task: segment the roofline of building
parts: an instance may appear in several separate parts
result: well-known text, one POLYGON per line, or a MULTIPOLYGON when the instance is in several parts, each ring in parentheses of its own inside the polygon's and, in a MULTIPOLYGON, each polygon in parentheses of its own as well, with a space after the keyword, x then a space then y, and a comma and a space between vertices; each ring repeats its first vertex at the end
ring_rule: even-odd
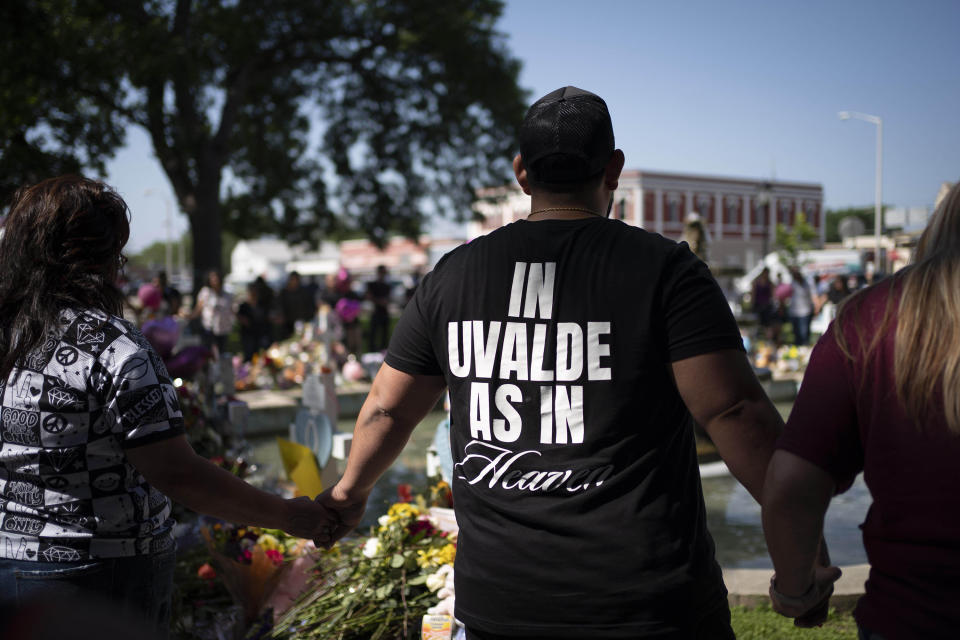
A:
POLYGON ((768 182, 772 187, 779 186, 822 190, 822 184, 759 178, 720 176, 709 174, 687 173, 640 169, 629 169, 622 172, 621 179, 638 178, 642 180, 645 177, 676 179, 694 179, 708 181, 751 186, 761 183, 768 182))

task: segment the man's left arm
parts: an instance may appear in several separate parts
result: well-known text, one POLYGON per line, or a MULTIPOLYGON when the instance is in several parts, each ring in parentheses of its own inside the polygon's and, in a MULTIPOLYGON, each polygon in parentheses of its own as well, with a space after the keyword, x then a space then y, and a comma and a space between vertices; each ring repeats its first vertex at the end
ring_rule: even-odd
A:
POLYGON ((358 416, 346 469, 339 482, 316 499, 340 515, 340 523, 332 534, 331 544, 354 528, 360 521, 369 495, 375 483, 401 453, 412 431, 436 404, 446 385, 442 376, 408 374, 383 363, 374 381, 371 390, 358 416))
MULTIPOLYGON (((763 497, 765 483, 770 477, 767 473, 774 451, 776 441, 783 429, 783 420, 758 381, 743 351, 730 349, 718 351, 685 359, 672 363, 672 373, 681 396, 695 420, 704 427, 730 471, 760 504, 763 497)), ((822 536, 822 519, 818 525, 814 524, 813 540, 820 542, 810 551, 817 556, 815 599, 792 611, 797 626, 806 627, 822 624, 826 616, 828 600, 833 584, 839 577, 839 570, 830 566, 829 554, 822 536)))
POLYGON ((678 391, 692 416, 707 432, 730 471, 760 503, 765 475, 777 439, 783 428, 783 420, 758 381, 743 351, 732 349, 725 349, 672 362, 671 370, 678 391))

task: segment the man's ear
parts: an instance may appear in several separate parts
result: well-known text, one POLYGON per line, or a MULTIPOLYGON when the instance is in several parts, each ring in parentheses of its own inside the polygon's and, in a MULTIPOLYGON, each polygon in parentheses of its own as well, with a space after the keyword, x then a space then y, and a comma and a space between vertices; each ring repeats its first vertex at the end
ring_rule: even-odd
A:
POLYGON ((517 154, 513 161, 513 167, 516 179, 521 188, 526 195, 531 195, 527 171, 523 164, 522 159, 520 154, 517 154))
POLYGON ((604 184, 607 189, 614 192, 618 186, 619 178, 625 164, 625 157, 621 149, 616 149, 611 156, 606 165, 604 171, 604 184))

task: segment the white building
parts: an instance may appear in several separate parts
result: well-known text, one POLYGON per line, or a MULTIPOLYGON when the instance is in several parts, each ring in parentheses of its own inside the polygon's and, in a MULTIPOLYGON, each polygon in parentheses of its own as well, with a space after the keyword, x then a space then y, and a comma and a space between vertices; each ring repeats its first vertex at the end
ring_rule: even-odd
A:
MULTIPOLYGON (((765 252, 774 251, 776 224, 792 227, 799 212, 804 212, 808 223, 816 229, 822 244, 825 234, 822 185, 817 184, 709 176, 651 171, 628 170, 623 172, 615 195, 612 216, 676 240, 680 240, 687 215, 695 211, 706 224, 710 237, 710 261, 712 265, 751 268, 765 252)), ((515 185, 506 189, 506 196, 493 202, 480 202, 477 208, 484 217, 484 221, 468 225, 468 238, 474 238, 529 214, 529 198, 515 185)), ((491 190, 484 195, 503 194, 504 190, 491 190)))
POLYGON ((245 284, 254 280, 259 276, 263 276, 268 282, 276 282, 282 280, 287 272, 287 265, 293 257, 293 252, 288 244, 280 240, 269 239, 242 240, 237 243, 231 254, 231 270, 226 279, 228 283, 235 286, 245 284))
POLYGON ((265 238, 254 240, 245 240, 238 242, 231 254, 231 271, 226 281, 235 288, 250 282, 261 276, 269 283, 276 284, 284 281, 290 272, 295 271, 304 276, 321 276, 336 272, 339 267, 341 256, 338 244, 324 241, 315 252, 303 247, 292 247, 281 240, 265 238))

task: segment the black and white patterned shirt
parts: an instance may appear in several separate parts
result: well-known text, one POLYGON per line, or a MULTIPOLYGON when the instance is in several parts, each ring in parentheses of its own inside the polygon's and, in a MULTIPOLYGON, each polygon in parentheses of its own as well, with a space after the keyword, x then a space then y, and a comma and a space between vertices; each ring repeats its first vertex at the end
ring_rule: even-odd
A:
POLYGON ((58 332, 51 333, 41 348, 23 358, 0 386, 0 558, 60 562, 157 553, 173 546, 169 499, 151 486, 129 462, 123 450, 183 434, 183 422, 175 389, 163 363, 140 331, 128 322, 101 311, 63 311, 58 332))

